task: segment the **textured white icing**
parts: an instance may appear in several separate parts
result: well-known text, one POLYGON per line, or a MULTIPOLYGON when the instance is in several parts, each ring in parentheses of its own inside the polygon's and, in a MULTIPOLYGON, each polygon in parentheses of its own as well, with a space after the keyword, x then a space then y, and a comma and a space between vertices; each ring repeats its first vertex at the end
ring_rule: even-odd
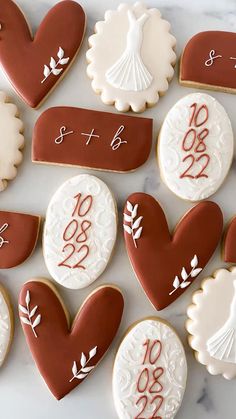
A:
POLYGON ((8 305, 1 291, 0 292, 0 366, 2 365, 7 354, 7 353, 11 339, 12 330, 11 321, 8 305))
POLYGON ((17 172, 16 166, 20 164, 22 160, 22 154, 20 150, 24 144, 24 138, 21 133, 23 129, 23 125, 22 121, 18 118, 16 116, 18 112, 17 107, 11 103, 7 103, 7 98, 5 92, 0 92, 0 134, 1 138, 0 145, 0 191, 2 191, 6 188, 8 180, 12 180, 16 176, 17 172))
MULTIPOLYGON (((64 286, 72 289, 76 289, 86 287, 99 277, 104 270, 110 258, 116 238, 117 226, 116 203, 111 193, 106 184, 94 176, 88 175, 79 175, 68 180, 59 188, 50 201, 47 212, 46 217, 43 240, 43 247, 45 262, 50 273, 55 280, 64 286), (63 254, 62 249, 66 243, 63 238, 63 233, 67 225, 73 219, 77 219, 79 228, 78 233, 81 232, 81 224, 85 219, 92 223, 87 232, 88 238, 85 243, 76 243, 76 234, 70 242, 78 249, 82 245, 86 244, 89 248, 89 254, 83 262, 85 269, 77 268, 71 269, 64 266, 57 266, 62 261, 68 253, 63 254), (82 193, 82 198, 88 195, 92 196, 93 200, 91 208, 86 217, 71 216, 76 202, 74 198, 78 193, 82 193)), ((75 253, 69 261, 71 265, 77 264, 80 256, 75 253)))
MULTIPOLYGON (((234 143, 232 127, 228 116, 221 104, 211 96, 203 93, 194 93, 184 97, 175 104, 168 113, 163 123, 159 137, 158 148, 158 155, 161 174, 164 181, 173 193, 182 198, 192 201, 196 201, 205 199, 216 192, 223 182, 230 168, 232 162, 234 143), (191 112, 190 106, 194 103, 198 103, 198 107, 204 104, 208 106, 209 116, 205 124, 196 129, 198 134, 204 127, 210 131, 204 141, 206 145, 206 153, 210 156, 210 160, 205 172, 208 177, 203 177, 196 179, 184 178, 180 178, 181 174, 186 170, 191 161, 181 161, 189 154, 193 154, 197 159, 202 153, 192 153, 192 151, 187 152, 183 150, 182 144, 185 133, 188 131, 191 112)), ((207 160, 203 159, 195 163, 189 173, 198 174, 207 160)))
MULTIPOLYGON (((120 419, 133 419, 137 416, 141 409, 141 405, 136 406, 136 403, 140 396, 146 395, 151 401, 155 395, 155 393, 150 394, 148 390, 140 394, 137 389, 137 379, 144 368, 148 368, 150 376, 157 367, 162 367, 164 371, 163 375, 159 378, 159 382, 163 386, 163 390, 159 393, 164 399, 162 404, 157 413, 157 417, 172 419, 176 414, 181 404, 185 389, 187 374, 187 366, 185 354, 182 344, 172 328, 158 319, 146 319, 136 324, 128 333, 122 342, 118 350, 114 364, 113 377, 113 395, 117 414, 120 419), (154 365, 147 362, 143 364, 145 349, 143 345, 147 339, 153 340, 160 340, 162 344, 162 349, 160 357, 154 365)), ((140 417, 150 418, 155 410, 156 406, 155 400, 153 404, 148 404, 145 410, 140 417)))
POLYGON ((87 58, 89 62, 87 73, 92 80, 92 86, 96 93, 100 93, 102 101, 106 104, 114 104, 119 111, 126 111, 131 107, 134 112, 143 111, 147 103, 152 106, 159 100, 159 92, 164 93, 168 88, 168 84, 174 73, 173 66, 176 60, 176 56, 173 50, 177 40, 170 34, 170 24, 161 18, 160 12, 156 9, 147 9, 142 3, 138 2, 133 5, 121 4, 117 10, 105 12, 105 21, 96 23, 95 32, 89 39, 90 48, 87 53, 87 58), (136 21, 143 16, 143 25, 142 29, 135 21, 131 26, 128 11, 132 14, 136 21))
MULTIPOLYGON (((236 322, 232 322, 232 316, 231 311, 235 295, 236 268, 234 267, 231 272, 225 269, 221 269, 216 272, 215 278, 210 277, 203 281, 201 292, 197 291, 193 296, 193 304, 188 308, 187 315, 188 313, 187 329, 190 335, 190 345, 197 353, 197 358, 199 362, 206 366, 209 373, 214 375, 221 374, 227 379, 231 379, 236 377, 236 363, 231 362, 235 357, 235 350, 236 340, 235 336, 236 322), (221 349, 216 347, 217 350, 213 357, 208 349, 212 350, 213 346, 209 344, 212 338, 218 332, 228 329, 230 325, 234 332, 234 341, 230 351, 223 354, 224 359, 220 359, 222 354, 221 349)), ((233 321, 235 318, 235 311, 233 314, 233 321)), ((228 341, 229 345, 232 342, 228 341)))

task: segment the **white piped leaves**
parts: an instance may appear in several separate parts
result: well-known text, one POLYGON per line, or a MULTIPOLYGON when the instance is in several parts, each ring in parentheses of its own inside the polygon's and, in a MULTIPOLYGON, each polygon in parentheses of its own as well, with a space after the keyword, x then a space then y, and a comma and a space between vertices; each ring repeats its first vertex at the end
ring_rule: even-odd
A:
POLYGON ((137 249, 137 241, 141 236, 143 228, 141 225, 141 222, 143 218, 143 216, 139 216, 135 221, 138 211, 138 204, 133 205, 128 201, 127 200, 126 209, 130 214, 124 213, 124 221, 130 223, 130 226, 126 224, 123 224, 124 229, 127 233, 131 235, 135 246, 137 249))
POLYGON ((44 75, 44 79, 40 82, 43 83, 44 83, 47 78, 48 78, 50 74, 57 76, 63 71, 63 68, 56 68, 60 65, 62 66, 67 64, 68 63, 70 58, 68 57, 64 58, 64 51, 60 46, 57 54, 58 60, 57 62, 53 57, 51 57, 49 66, 45 65, 44 64, 44 69, 43 73, 44 75))
POLYGON ((78 369, 76 361, 73 362, 72 368, 72 372, 73 376, 70 380, 71 383, 74 379, 76 379, 81 380, 87 377, 87 375, 91 372, 94 367, 95 366, 87 366, 87 365, 96 354, 97 352, 97 346, 96 346, 90 350, 88 360, 86 357, 84 353, 82 351, 80 362, 81 367, 82 368, 78 369))
POLYGON ((28 317, 22 316, 20 316, 21 322, 31 327, 32 330, 35 337, 37 338, 38 336, 35 330, 36 327, 40 324, 41 320, 41 314, 38 314, 34 320, 32 319, 36 313, 38 308, 37 304, 32 310, 30 307, 30 303, 31 299, 29 290, 27 290, 25 299, 26 307, 22 306, 24 305, 19 304, 19 309, 22 313, 26 315, 28 317))
POLYGON ((189 278, 193 278, 197 276, 202 270, 202 268, 197 268, 198 264, 198 259, 197 255, 194 255, 194 256, 190 263, 192 269, 191 270, 188 274, 185 268, 186 267, 183 267, 181 272, 181 276, 182 282, 177 275, 175 278, 173 282, 173 290, 168 294, 171 295, 179 288, 183 289, 187 287, 191 284, 191 279, 189 282, 188 280, 189 278))

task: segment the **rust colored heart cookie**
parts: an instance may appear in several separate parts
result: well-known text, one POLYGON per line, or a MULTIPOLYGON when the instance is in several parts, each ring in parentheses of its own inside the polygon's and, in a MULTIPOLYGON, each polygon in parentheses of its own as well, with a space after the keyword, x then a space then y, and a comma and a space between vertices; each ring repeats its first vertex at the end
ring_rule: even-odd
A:
POLYGON ((28 105, 34 108, 38 106, 67 70, 72 63, 75 56, 81 44, 83 38, 85 27, 85 15, 81 6, 74 1, 68 0, 61 1, 50 10, 42 22, 33 38, 31 32, 23 14, 16 4, 11 0, 0 0, 0 62, 6 75, 17 92, 28 105))
POLYGON ((191 284, 208 262, 216 248, 221 237, 223 225, 223 215, 217 204, 207 201, 200 203, 187 212, 176 227, 173 236, 169 231, 165 215, 159 203, 151 196, 144 193, 134 193, 127 200, 124 211, 124 231, 127 251, 134 270, 150 301, 157 310, 162 310, 178 298, 191 284))
POLYGON ((230 222, 227 227, 224 238, 223 243, 223 258, 225 262, 234 263, 236 263, 236 217, 234 217, 230 222))
POLYGON ((0 211, 0 269, 5 269, 14 267, 22 263, 31 255, 35 248, 38 238, 40 223, 40 217, 28 214, 19 213, 3 211, 0 211))
POLYGON ((122 317, 124 301, 120 290, 112 286, 103 286, 92 292, 83 304, 75 318, 70 329, 69 316, 56 290, 49 280, 33 279, 23 285, 19 298, 19 312, 26 339, 37 366, 46 383, 50 390, 57 399, 61 399, 78 385, 91 373, 108 349, 117 331, 122 317))

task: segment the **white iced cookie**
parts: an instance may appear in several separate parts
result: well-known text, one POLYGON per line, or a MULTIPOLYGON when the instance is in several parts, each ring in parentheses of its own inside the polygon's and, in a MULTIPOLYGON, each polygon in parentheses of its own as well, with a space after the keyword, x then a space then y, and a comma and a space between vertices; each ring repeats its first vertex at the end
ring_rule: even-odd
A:
POLYGON ((1 367, 9 351, 12 340, 13 334, 13 314, 10 303, 9 298, 4 288, 0 284, 0 367, 1 367))
POLYGON ((184 349, 181 342, 173 329, 165 322, 158 318, 153 317, 142 320, 135 324, 129 329, 118 350, 114 364, 113 377, 113 392, 114 402, 119 419, 150 418, 163 418, 173 419, 181 405, 186 386, 187 372, 187 364, 184 349))
POLYGON ((174 73, 173 66, 176 60, 176 55, 173 50, 176 44, 176 40, 170 33, 170 24, 162 18, 158 9, 148 9, 140 1, 133 5, 121 4, 116 11, 106 11, 104 21, 95 23, 95 34, 88 39, 90 48, 87 53, 87 59, 89 63, 87 70, 88 75, 92 80, 92 88, 96 93, 101 94, 101 98, 104 103, 110 105, 115 104, 116 109, 123 112, 131 109, 135 112, 145 111, 146 106, 152 106, 156 104, 159 98, 159 94, 162 95, 167 91, 169 82, 172 78, 174 73))
POLYGON ((158 148, 158 156, 161 175, 164 181, 172 192, 181 198, 186 200, 195 201, 203 200, 214 194, 221 185, 225 179, 232 163, 234 143, 233 133, 230 120, 225 110, 219 102, 211 96, 203 93, 192 93, 179 100, 171 109, 168 113, 164 121, 159 135, 158 148))
POLYGON ((186 327, 189 333, 189 344, 195 352, 196 359, 207 368, 208 372, 213 375, 222 374, 224 378, 229 379, 236 377, 236 266, 229 270, 225 269, 221 269, 215 272, 213 276, 205 279, 201 285, 201 289, 193 294, 192 305, 190 305, 187 311, 188 317, 186 327))
POLYGON ((4 92, 0 92, 0 161, 0 192, 4 190, 7 186, 7 181, 15 178, 17 174, 16 166, 20 164, 22 160, 22 154, 20 150, 24 147, 24 138, 22 134, 23 130, 23 124, 21 120, 17 117, 18 113, 17 107, 13 104, 8 102, 6 94, 4 92))
POLYGON ((43 249, 45 261, 48 269, 52 277, 59 283, 68 288, 77 289, 86 287, 98 278, 104 270, 109 261, 115 243, 117 231, 117 211, 115 201, 107 185, 95 176, 84 174, 72 178, 65 182, 56 192, 53 196, 49 204, 46 216, 43 239, 43 249))

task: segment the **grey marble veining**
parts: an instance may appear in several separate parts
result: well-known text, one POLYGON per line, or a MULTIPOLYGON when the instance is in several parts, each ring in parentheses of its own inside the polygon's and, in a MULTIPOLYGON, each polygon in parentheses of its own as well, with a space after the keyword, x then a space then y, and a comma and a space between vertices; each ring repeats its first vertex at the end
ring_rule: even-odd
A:
MULTIPOLYGON (((114 357, 117 347, 124 332, 131 323, 143 317, 156 314, 137 281, 128 260, 122 238, 122 228, 120 220, 118 239, 113 259, 101 278, 85 290, 73 291, 60 288, 61 293, 73 317, 86 295, 99 285, 114 282, 124 291, 126 306, 121 328, 107 355, 90 378, 60 402, 54 400, 37 371, 26 344, 17 316, 17 297, 22 283, 32 277, 38 276, 49 277, 43 258, 40 242, 32 257, 23 265, 7 271, 1 271, 1 282, 7 286, 11 294, 16 316, 15 335, 10 355, 0 372, 0 398, 1 404, 0 417, 6 419, 44 418, 61 419, 68 417, 80 419, 116 419, 112 396, 111 380, 114 357)), ((105 106, 93 92, 85 72, 86 66, 85 54, 87 47, 87 36, 92 33, 95 22, 102 19, 106 9, 118 7, 119 0, 82 0, 81 3, 87 12, 88 27, 82 49, 73 66, 65 78, 39 110, 32 110, 26 107, 16 95, 0 71, 0 89, 6 90, 18 106, 25 125, 26 146, 24 152, 24 160, 19 170, 16 180, 10 183, 6 191, 1 194, 1 208, 44 215, 51 196, 60 184, 68 178, 84 171, 73 168, 54 167, 32 164, 30 160, 31 148, 31 136, 34 123, 42 111, 54 105, 68 105, 115 112, 114 108, 105 106)), ((228 382, 221 377, 210 376, 204 367, 197 363, 187 343, 187 334, 184 327, 186 319, 186 309, 191 300, 192 292, 198 288, 202 278, 210 274, 216 269, 225 265, 220 258, 220 249, 192 287, 185 292, 183 296, 168 308, 157 314, 169 321, 177 330, 185 346, 189 370, 187 388, 181 409, 175 419, 235 419, 235 408, 236 380, 228 382)), ((144 191, 153 195, 159 200, 165 209, 170 228, 173 228, 179 219, 191 205, 174 196, 161 181, 155 155, 157 134, 167 111, 179 98, 195 90, 182 87, 178 84, 178 63, 175 76, 167 93, 154 108, 146 111, 143 115, 154 118, 153 150, 150 158, 146 164, 134 173, 123 175, 90 171, 105 181, 113 191, 117 200, 121 216, 124 201, 129 194, 135 191, 144 191)), ((190 37, 201 30, 214 29, 236 31, 236 0, 230 0, 147 0, 148 6, 160 8, 164 18, 170 21, 173 33, 177 39, 177 53, 179 57, 183 47, 190 37)), ((236 167, 235 161, 223 187, 211 198, 221 205, 226 221, 236 213, 235 187, 236 183, 236 167)), ((45 13, 57 0, 18 0, 34 32, 45 13)), ((225 107, 232 121, 234 132, 236 132, 235 105, 236 96, 211 92, 225 107)))

